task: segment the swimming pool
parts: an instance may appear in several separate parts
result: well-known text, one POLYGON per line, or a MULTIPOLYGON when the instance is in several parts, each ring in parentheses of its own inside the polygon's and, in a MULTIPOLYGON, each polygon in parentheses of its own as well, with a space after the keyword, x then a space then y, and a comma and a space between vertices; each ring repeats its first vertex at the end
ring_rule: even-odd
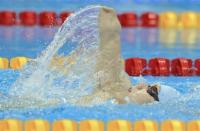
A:
MULTIPOLYGON (((187 121, 200 118, 199 94, 200 86, 199 77, 195 76, 191 77, 177 77, 173 76, 165 77, 160 77, 147 76, 143 77, 131 77, 132 83, 137 83, 141 81, 145 81, 148 83, 162 83, 164 91, 161 95, 161 102, 153 105, 137 105, 133 104, 123 105, 115 105, 109 104, 99 105, 92 107, 83 107, 67 105, 63 105, 51 106, 46 108, 22 109, 9 109, 0 111, 0 118, 16 118, 22 120, 43 118, 51 121, 58 119, 67 118, 78 121, 86 119, 97 119, 106 121, 114 119, 125 119, 129 120, 150 119, 160 121, 168 119, 177 119, 187 121)), ((186 37, 181 37, 181 34, 185 34, 189 30, 174 30, 176 36, 172 42, 168 44, 167 39, 162 39, 162 34, 169 33, 160 29, 152 28, 148 29, 142 28, 128 28, 126 29, 122 29, 121 38, 122 43, 121 48, 122 55, 125 59, 132 57, 140 57, 148 59, 156 57, 164 57, 170 59, 180 57, 185 57, 193 59, 200 58, 199 49, 199 41, 198 30, 192 32, 196 32, 195 42, 187 41, 186 37)), ((58 27, 48 28, 35 27, 1 27, 0 33, 1 37, 0 36, 1 49, 0 56, 11 58, 17 56, 24 56, 32 58, 36 58, 40 53, 48 44, 53 38, 54 34, 57 30, 58 27)), ((6 94, 12 84, 19 75, 19 71, 10 69, 8 70, 1 70, 0 81, 1 91, 6 94)))
MULTIPOLYGON (((66 105, 60 105, 30 109, 27 108, 23 109, 8 109, 0 111, 0 119, 9 118, 16 118, 21 120, 34 119, 46 119, 50 121, 65 118, 72 119, 78 121, 86 119, 96 119, 106 121, 114 119, 124 119, 133 121, 143 119, 150 119, 160 121, 168 119, 177 119, 187 121, 200 118, 200 107, 199 103, 200 99, 200 84, 198 76, 188 77, 176 77, 174 76, 164 77, 143 76, 145 77, 130 77, 133 84, 143 81, 150 83, 158 83, 162 84, 164 92, 161 95, 161 102, 151 105, 137 105, 133 104, 119 105, 114 105, 109 103, 92 107, 86 107, 66 105)), ((199 30, 164 30, 156 28, 123 28, 121 34, 121 52, 124 59, 132 57, 141 57, 147 59, 158 57, 164 57, 170 59, 181 57, 186 57, 194 60, 200 58, 199 49, 200 49, 199 44, 199 30), (172 36, 167 34, 174 34, 172 36)), ((38 26, 30 27, 12 26, 14 27, 0 27, 0 47, 1 49, 0 56, 10 58, 17 56, 25 56, 31 58, 36 58, 48 45, 51 41, 58 27, 47 28, 38 26)), ((0 91, 6 94, 14 81, 16 80, 19 75, 20 71, 8 69, 10 70, 0 70, 0 91)), ((150 8, 146 8, 146 10, 150 9, 157 11, 166 10, 167 7, 163 9, 161 8, 156 9, 150 8)), ((138 13, 142 11, 137 8, 138 13)), ((181 9, 177 11, 184 10, 185 9, 181 9)), ((130 5, 128 9, 131 9, 130 5)), ((124 9, 118 10, 123 11, 124 9)))

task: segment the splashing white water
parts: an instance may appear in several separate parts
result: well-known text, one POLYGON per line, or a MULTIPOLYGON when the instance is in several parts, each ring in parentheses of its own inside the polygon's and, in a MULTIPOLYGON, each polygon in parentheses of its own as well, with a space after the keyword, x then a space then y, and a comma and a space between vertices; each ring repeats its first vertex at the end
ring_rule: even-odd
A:
MULTIPOLYGON (((60 27, 53 40, 41 56, 37 58, 35 62, 30 63, 22 73, 18 80, 14 84, 10 91, 10 95, 15 97, 19 97, 22 99, 27 99, 30 101, 32 98, 32 101, 38 100, 47 104, 52 102, 58 103, 63 101, 70 100, 74 97, 78 97, 79 94, 84 95, 86 90, 90 86, 88 85, 84 86, 80 85, 83 84, 83 80, 88 79, 92 69, 95 62, 91 61, 92 57, 86 57, 87 55, 91 54, 91 50, 95 50, 98 45, 98 19, 99 7, 88 7, 82 10, 81 10, 68 18, 61 27, 60 27), (74 62, 78 62, 76 64, 72 64, 66 60, 63 61, 65 65, 63 68, 68 71, 67 75, 63 72, 58 72, 56 67, 54 68, 50 68, 52 59, 55 57, 58 59, 65 58, 63 57, 67 55, 71 55, 74 62), (70 44, 77 49, 70 51, 64 46, 70 44), (83 74, 82 72, 87 70, 90 71, 83 74), (87 62, 88 67, 84 65, 84 62, 87 62), (77 89, 74 88, 79 88, 79 92, 77 89)), ((92 82, 90 83, 87 84, 92 84, 92 82)))
MULTIPOLYGON (((87 7, 79 11, 73 15, 69 17, 59 29, 55 36, 53 40, 47 48, 36 60, 29 63, 22 72, 20 76, 11 88, 8 100, 1 106, 8 107, 24 107, 47 106, 57 104, 67 103, 76 104, 88 104, 89 100, 84 101, 80 101, 81 97, 91 93, 94 88, 99 86, 101 80, 106 81, 106 76, 110 77, 109 76, 110 70, 108 69, 109 65, 113 65, 111 58, 108 59, 109 63, 100 70, 96 71, 97 65, 98 64, 97 59, 101 58, 105 61, 101 54, 99 50, 99 14, 102 7, 98 6, 90 6, 92 7, 87 7), (70 50, 69 47, 74 47, 70 50)), ((91 99, 96 105, 105 101, 104 97, 108 97, 106 95, 101 93, 99 96, 90 96, 90 104, 92 104, 91 99)), ((118 71, 123 73, 119 76, 124 78, 120 79, 122 80, 129 81, 124 72, 123 67, 118 71)), ((121 67, 119 66, 120 62, 115 64, 116 67, 121 67)), ((112 53, 111 49, 108 53, 112 53)), ((120 55, 116 55, 118 56, 120 61, 120 55)), ((112 77, 108 78, 112 80, 112 77)))

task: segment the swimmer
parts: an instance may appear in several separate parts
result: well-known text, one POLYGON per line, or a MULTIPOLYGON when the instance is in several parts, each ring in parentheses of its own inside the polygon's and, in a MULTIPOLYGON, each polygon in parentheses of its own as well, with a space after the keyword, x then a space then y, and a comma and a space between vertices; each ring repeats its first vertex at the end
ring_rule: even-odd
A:
POLYGON ((98 72, 103 70, 103 74, 100 78, 100 88, 99 86, 97 93, 100 89, 104 92, 108 93, 109 98, 113 99, 118 103, 136 103, 141 104, 150 103, 155 101, 159 101, 158 94, 160 90, 160 86, 158 84, 152 85, 143 84, 139 84, 134 87, 132 87, 132 83, 130 82, 129 77, 124 71, 125 67, 123 60, 121 57, 120 52, 120 36, 121 26, 119 22, 116 14, 114 10, 106 7, 105 8, 103 7, 100 12, 99 19, 100 45, 99 49, 100 55, 98 56, 97 67, 96 71, 98 72))
MULTIPOLYGON (((125 66, 120 54, 120 35, 121 27, 116 14, 114 10, 103 6, 100 10, 99 18, 98 23, 99 21, 99 48, 89 56, 96 56, 96 64, 93 79, 97 84, 93 87, 93 91, 89 94, 81 97, 77 103, 80 104, 87 105, 91 103, 102 103, 109 100, 113 100, 117 103, 121 104, 128 103, 133 103, 142 104, 151 103, 159 100, 158 95, 160 91, 160 85, 158 84, 152 85, 148 85, 144 83, 133 86, 129 79, 129 77, 124 70, 124 65, 125 66), (96 51, 99 54, 95 54, 96 51)), ((64 61, 74 64, 78 53, 74 53, 69 56, 63 59, 54 59, 51 65, 58 66, 62 72, 67 72, 67 67, 63 66, 64 61)))

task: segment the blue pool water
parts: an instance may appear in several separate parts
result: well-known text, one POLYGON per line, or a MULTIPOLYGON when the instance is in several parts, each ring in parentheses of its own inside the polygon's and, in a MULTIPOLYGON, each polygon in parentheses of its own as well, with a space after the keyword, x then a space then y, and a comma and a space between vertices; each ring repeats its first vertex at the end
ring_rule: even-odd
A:
POLYGON ((89 0, 85 1, 77 0, 47 0, 43 1, 39 0, 29 0, 28 4, 26 0, 11 0, 9 1, 5 0, 1 0, 0 9, 12 9, 17 11, 26 10, 36 10, 40 11, 47 10, 52 10, 60 12, 61 11, 65 10, 74 11, 80 8, 82 8, 86 6, 95 4, 108 6, 113 8, 119 12, 130 11, 142 12, 147 11, 153 11, 160 12, 168 10, 166 11, 178 11, 176 12, 191 10, 195 11, 199 11, 200 1, 200 0, 130 0, 126 1, 122 0, 118 0, 117 2, 114 0, 89 0), (14 7, 13 3, 15 3, 14 7))
MULTIPOLYGON (((159 121, 167 119, 177 119, 187 121, 200 118, 200 84, 199 77, 176 77, 172 76, 168 77, 158 77, 146 76, 144 77, 131 77, 132 84, 135 84, 141 81, 144 81, 151 84, 154 83, 160 83, 162 86, 162 90, 160 96, 161 102, 150 105, 137 105, 133 104, 121 105, 114 105, 109 103, 92 107, 84 107, 68 105, 59 105, 40 108, 10 109, 0 110, 0 119, 5 118, 17 118, 23 120, 38 118, 46 119, 51 121, 64 118, 72 119, 77 121, 85 119, 98 119, 106 121, 113 119, 125 119, 129 120, 146 119, 153 119, 159 121)), ((172 59, 179 57, 185 57, 193 59, 200 58, 199 48, 200 50, 200 35, 199 30, 172 30, 144 29, 138 28, 136 29, 123 29, 121 35, 121 51, 123 58, 136 57, 142 57, 148 59, 155 57, 164 57, 172 59)), ((170 0, 164 0, 159 2, 156 0, 153 2, 149 0, 141 1, 139 0, 126 2, 120 1, 116 5, 116 1, 107 1, 103 0, 99 2, 90 1, 92 2, 68 1, 60 1, 62 0, 44 2, 40 1, 30 0, 28 5, 24 0, 11 0, 13 1, 2 0, 0 6, 1 11, 8 8, 17 11, 30 9, 38 11, 49 10, 53 10, 57 12, 68 10, 72 11, 90 4, 103 4, 115 8, 117 12, 134 11, 139 14, 145 11, 154 11, 159 12, 171 10, 170 11, 180 12, 190 10, 199 11, 200 1, 196 0, 177 0, 169 3, 170 0), (14 1, 17 3, 13 6, 14 1)), ((18 26, 14 27, 0 27, 0 56, 10 58, 17 56, 24 56, 32 58, 36 58, 49 44, 58 28, 58 27, 47 28, 35 27, 21 27, 18 26)), ((6 95, 14 82, 19 75, 20 71, 10 70, 0 70, 0 92, 6 95)))
MULTIPOLYGON (((24 120, 28 119, 39 118, 46 119, 52 121, 56 119, 67 118, 79 121, 85 119, 98 119, 102 120, 121 119, 133 120, 142 119, 154 119, 159 121, 167 119, 178 119, 187 121, 200 118, 200 107, 199 102, 200 84, 199 77, 155 77, 148 76, 144 77, 131 77, 133 84, 143 81, 151 84, 159 82, 163 86, 164 93, 161 93, 161 98, 162 102, 151 105, 134 105, 136 104, 119 105, 105 104, 92 107, 85 107, 66 105, 61 105, 31 109, 8 109, 0 111, 0 119, 5 118, 16 118, 24 120)), ((185 40, 185 37, 181 37, 181 34, 189 32, 187 30, 175 31, 177 36, 174 42, 169 43, 166 39, 160 39, 161 33, 167 33, 157 29, 141 29, 123 29, 121 35, 121 41, 122 55, 124 58, 135 57, 151 58, 156 57, 164 57, 168 58, 185 57, 193 59, 200 58, 199 50, 200 48, 199 43, 200 37, 198 31, 192 31, 195 37, 191 38, 195 40, 185 40)), ((54 34, 57 30, 57 27, 52 28, 30 27, 0 27, 0 56, 9 58, 17 56, 26 56, 32 58, 36 58, 49 43, 53 38, 54 34)), ((7 95, 9 89, 18 76, 20 71, 8 70, 0 70, 0 91, 7 95)))

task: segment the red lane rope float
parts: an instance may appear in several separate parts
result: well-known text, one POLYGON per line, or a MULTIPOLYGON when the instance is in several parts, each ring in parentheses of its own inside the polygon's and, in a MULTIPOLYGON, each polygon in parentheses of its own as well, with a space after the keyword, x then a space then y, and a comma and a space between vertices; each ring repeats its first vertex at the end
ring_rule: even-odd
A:
POLYGON ((37 13, 33 11, 22 11, 24 12, 20 12, 19 15, 20 20, 20 24, 24 26, 33 26, 37 24, 37 13))
POLYGON ((157 13, 151 12, 146 12, 142 14, 140 18, 141 25, 139 26, 146 27, 158 27, 159 25, 159 15, 157 13))
POLYGON ((60 14, 60 18, 62 23, 66 20, 65 19, 71 15, 71 12, 63 11, 65 12, 61 12, 60 14))
POLYGON ((7 26, 15 25, 16 23, 16 13, 13 11, 1 11, 0 14, 0 25, 7 26))
POLYGON ((196 66, 195 74, 199 76, 200 76, 200 59, 196 59, 195 62, 195 68, 196 66))
POLYGON ((137 27, 138 23, 137 25, 138 18, 136 14, 137 13, 131 12, 125 12, 127 13, 120 14, 119 13, 118 18, 120 22, 122 27, 137 27))
POLYGON ((125 62, 125 71, 129 74, 127 75, 134 76, 139 76, 143 73, 142 72, 147 65, 147 60, 143 58, 128 58, 130 59, 126 59, 125 62))
POLYGON ((149 60, 149 64, 148 65, 150 69, 151 75, 156 76, 169 76, 170 74, 170 60, 165 58, 154 58, 149 60))
POLYGON ((52 11, 43 11, 45 12, 41 12, 39 15, 39 25, 42 26, 52 26, 56 25, 56 13, 52 11))
POLYGON ((172 59, 171 68, 171 73, 176 76, 192 76, 193 74, 192 63, 193 63, 191 59, 183 58, 177 58, 173 60, 172 59))
POLYGON ((170 60, 166 58, 153 58, 148 61, 148 65, 147 62, 147 60, 143 58, 129 58, 125 60, 125 70, 129 76, 151 75, 154 76, 168 76, 172 75, 177 76, 193 76, 195 75, 200 76, 200 59, 196 59, 193 66, 193 62, 192 59, 184 58, 178 58, 171 60, 170 60))

